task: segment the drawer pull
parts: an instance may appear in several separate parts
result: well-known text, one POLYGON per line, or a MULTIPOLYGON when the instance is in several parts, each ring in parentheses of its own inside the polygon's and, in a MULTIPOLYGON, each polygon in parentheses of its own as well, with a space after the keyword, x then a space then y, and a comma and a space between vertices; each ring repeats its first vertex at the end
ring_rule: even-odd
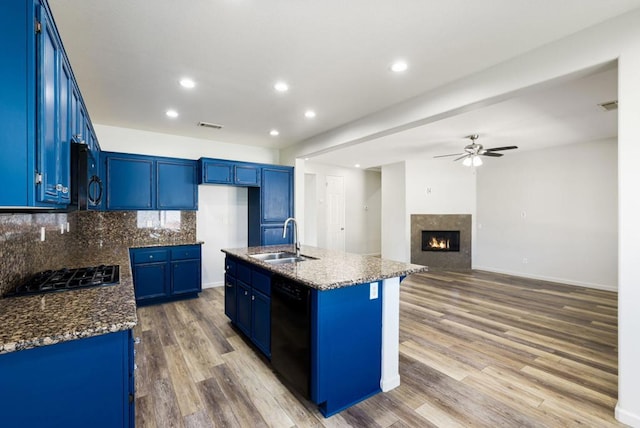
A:
POLYGON ((152 259, 153 259, 153 255, 150 255, 149 258, 152 259))

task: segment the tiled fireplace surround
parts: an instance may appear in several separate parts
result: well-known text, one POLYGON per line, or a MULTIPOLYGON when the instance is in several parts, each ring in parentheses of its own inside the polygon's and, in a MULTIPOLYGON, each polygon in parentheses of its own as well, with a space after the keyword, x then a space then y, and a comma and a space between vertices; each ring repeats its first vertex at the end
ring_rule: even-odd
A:
POLYGON ((443 215, 411 214, 411 263, 429 266, 428 267, 433 270, 471 270, 471 214, 449 214, 443 215), (444 252, 422 251, 422 230, 460 230, 460 252, 444 252))

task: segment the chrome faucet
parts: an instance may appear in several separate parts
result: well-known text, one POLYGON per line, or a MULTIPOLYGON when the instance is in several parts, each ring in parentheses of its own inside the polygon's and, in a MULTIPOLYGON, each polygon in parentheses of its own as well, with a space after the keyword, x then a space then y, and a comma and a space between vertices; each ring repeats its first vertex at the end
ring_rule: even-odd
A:
POLYGON ((294 239, 295 251, 296 257, 300 257, 300 246, 297 221, 295 218, 291 217, 287 218, 284 224, 283 229, 283 238, 286 238, 287 231, 287 227, 289 222, 293 222, 294 226, 294 239))

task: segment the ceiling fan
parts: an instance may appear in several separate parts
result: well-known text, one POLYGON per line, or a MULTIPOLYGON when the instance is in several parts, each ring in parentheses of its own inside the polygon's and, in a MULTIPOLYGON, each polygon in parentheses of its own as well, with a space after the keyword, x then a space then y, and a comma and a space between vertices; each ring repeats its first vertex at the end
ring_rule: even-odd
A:
POLYGON ((466 137, 471 140, 471 144, 464 146, 464 153, 459 153, 435 156, 434 158, 448 157, 453 156, 460 156, 453 161, 463 160, 463 165, 468 166, 479 166, 483 163, 481 157, 479 156, 498 157, 504 156, 502 153, 495 153, 499 151, 517 149, 517 146, 509 146, 484 149, 482 145, 475 142, 479 138, 479 134, 473 134, 466 137))

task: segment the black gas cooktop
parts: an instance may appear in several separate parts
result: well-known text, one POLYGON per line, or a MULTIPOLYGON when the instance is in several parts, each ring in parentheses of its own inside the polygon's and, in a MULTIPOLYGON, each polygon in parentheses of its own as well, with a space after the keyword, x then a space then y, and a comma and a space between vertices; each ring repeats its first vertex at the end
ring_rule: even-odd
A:
POLYGON ((21 284, 12 292, 8 293, 5 297, 20 296, 86 288, 107 285, 113 285, 119 282, 119 265, 100 265, 100 266, 77 268, 72 269, 66 268, 58 270, 50 270, 38 273, 30 277, 21 284))

